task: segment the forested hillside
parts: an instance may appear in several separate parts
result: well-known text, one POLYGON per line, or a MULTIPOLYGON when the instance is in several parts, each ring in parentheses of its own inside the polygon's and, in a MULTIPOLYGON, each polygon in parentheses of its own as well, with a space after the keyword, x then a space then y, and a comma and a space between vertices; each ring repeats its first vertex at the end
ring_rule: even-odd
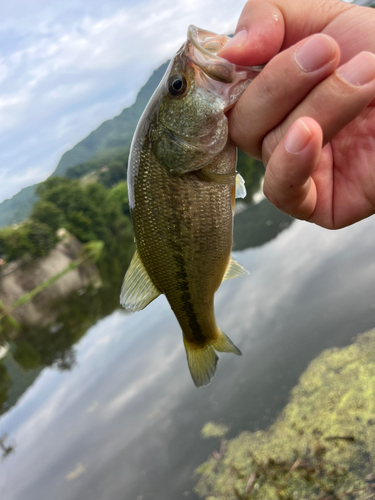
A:
MULTIPOLYGON (((106 121, 70 150, 63 154, 61 159, 51 177, 58 176, 64 176, 69 168, 86 162, 98 154, 103 158, 108 153, 110 157, 114 151, 118 152, 129 148, 134 131, 142 112, 161 79, 166 69, 168 62, 156 69, 145 85, 141 88, 133 105, 123 110, 120 115, 106 121)), ((36 190, 37 184, 23 189, 10 199, 0 203, 0 227, 8 225, 25 220, 31 212, 33 205, 37 199, 36 190)))
POLYGON ((25 220, 28 216, 34 203, 37 199, 35 192, 36 184, 23 189, 10 199, 4 200, 0 205, 0 227, 1 227, 25 220))
POLYGON ((166 62, 155 71, 145 85, 141 88, 133 105, 123 110, 121 114, 103 123, 95 130, 70 150, 64 153, 52 176, 63 176, 69 167, 85 162, 98 153, 106 150, 121 149, 129 147, 135 128, 142 113, 146 105, 165 72, 169 62, 166 62))
MULTIPOLYGON (((133 105, 123 110, 121 114, 110 120, 106 121, 70 150, 65 153, 50 178, 57 177, 66 177, 72 179, 83 178, 85 183, 98 181, 106 187, 112 187, 118 182, 126 179, 127 162, 131 140, 138 121, 146 105, 161 79, 167 67, 168 62, 158 68, 139 92, 133 105)), ((39 184, 28 187, 22 190, 11 199, 0 203, 0 227, 7 226, 26 220, 30 215, 34 204, 38 199, 39 184)), ((250 202, 253 194, 259 187, 259 183, 263 173, 263 165, 240 152, 239 154, 238 169, 245 180, 248 192, 246 201, 250 202)))

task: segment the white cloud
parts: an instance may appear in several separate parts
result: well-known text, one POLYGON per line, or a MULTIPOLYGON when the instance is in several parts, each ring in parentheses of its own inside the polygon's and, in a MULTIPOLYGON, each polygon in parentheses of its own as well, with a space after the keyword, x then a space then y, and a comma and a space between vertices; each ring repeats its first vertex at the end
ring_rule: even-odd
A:
POLYGON ((131 104, 131 100, 156 67, 172 56, 185 38, 187 28, 190 23, 220 32, 233 31, 244 2, 238 0, 229 4, 223 0, 200 3, 192 0, 132 2, 108 1, 104 7, 101 2, 50 2, 37 0, 32 10, 27 0, 19 0, 11 5, 2 6, 3 14, 0 20, 0 129, 2 133, 0 140, 0 171, 17 173, 18 182, 0 185, 0 200, 11 196, 22 187, 42 180, 52 172, 62 152, 82 139, 103 121, 121 112, 123 108, 131 104), (29 169, 35 169, 35 176, 31 179, 23 175, 29 169), (30 151, 28 144, 36 134, 39 139, 30 151), (20 162, 20 152, 25 158, 20 162))
POLYGON ((9 71, 6 65, 0 60, 0 83, 8 76, 9 72, 9 71))

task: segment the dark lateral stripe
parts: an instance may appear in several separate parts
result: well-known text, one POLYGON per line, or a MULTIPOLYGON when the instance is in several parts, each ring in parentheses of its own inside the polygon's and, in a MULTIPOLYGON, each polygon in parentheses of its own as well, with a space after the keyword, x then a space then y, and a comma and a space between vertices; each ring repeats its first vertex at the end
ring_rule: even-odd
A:
POLYGON ((199 323, 195 312, 189 287, 185 263, 182 254, 182 248, 176 241, 170 241, 173 252, 173 258, 177 268, 178 272, 176 277, 178 282, 178 287, 180 291, 180 295, 184 308, 184 313, 186 314, 188 321, 194 340, 197 344, 206 344, 206 339, 199 323))
MULTIPOLYGON (((176 276, 180 293, 181 300, 184 307, 184 312, 187 317, 190 329, 195 343, 201 345, 206 344, 206 338, 199 323, 195 312, 188 281, 186 266, 183 256, 183 249, 181 243, 172 237, 169 241, 172 251, 173 259, 178 270, 176 276)), ((171 204, 177 207, 180 206, 181 201, 176 195, 176 191, 172 189, 168 192, 173 200, 171 204)), ((181 219, 177 216, 175 219, 174 235, 179 235, 181 231, 181 219)))

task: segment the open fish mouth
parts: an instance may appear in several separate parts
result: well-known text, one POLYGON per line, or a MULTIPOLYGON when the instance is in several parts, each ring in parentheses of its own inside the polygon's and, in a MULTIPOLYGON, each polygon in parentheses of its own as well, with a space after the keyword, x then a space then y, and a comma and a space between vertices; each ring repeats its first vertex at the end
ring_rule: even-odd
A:
POLYGON ((246 67, 233 64, 217 55, 220 50, 232 39, 225 35, 219 35, 209 31, 190 25, 187 32, 186 54, 191 63, 199 68, 204 74, 208 80, 204 86, 226 97, 227 103, 225 112, 233 106, 247 86, 259 73, 263 68, 263 66, 246 67))

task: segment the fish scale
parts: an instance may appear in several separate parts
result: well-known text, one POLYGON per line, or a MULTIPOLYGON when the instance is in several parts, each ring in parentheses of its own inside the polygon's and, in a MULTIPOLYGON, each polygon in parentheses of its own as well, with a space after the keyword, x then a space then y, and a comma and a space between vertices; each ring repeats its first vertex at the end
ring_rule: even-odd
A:
MULTIPOLYGON (((231 196, 232 186, 225 185, 217 186, 199 179, 193 172, 178 177, 169 175, 163 166, 158 163, 150 150, 146 149, 141 158, 134 194, 136 202, 132 217, 139 254, 156 288, 165 295, 181 326, 185 336, 190 342, 201 344, 201 332, 204 327, 191 329, 192 314, 195 314, 195 325, 214 324, 213 296, 221 282, 228 264, 232 242, 232 221, 231 196), (188 290, 192 307, 187 307, 186 288, 188 290), (153 214, 158 209, 158 218, 153 214), (147 165, 152 165, 152 170, 147 165)), ((221 161, 215 160, 216 173, 225 173, 229 168, 232 172, 235 167, 235 160, 228 161, 229 156, 235 157, 234 145, 226 147, 220 156, 221 161)), ((215 336, 217 329, 211 327, 207 334, 215 336)))

